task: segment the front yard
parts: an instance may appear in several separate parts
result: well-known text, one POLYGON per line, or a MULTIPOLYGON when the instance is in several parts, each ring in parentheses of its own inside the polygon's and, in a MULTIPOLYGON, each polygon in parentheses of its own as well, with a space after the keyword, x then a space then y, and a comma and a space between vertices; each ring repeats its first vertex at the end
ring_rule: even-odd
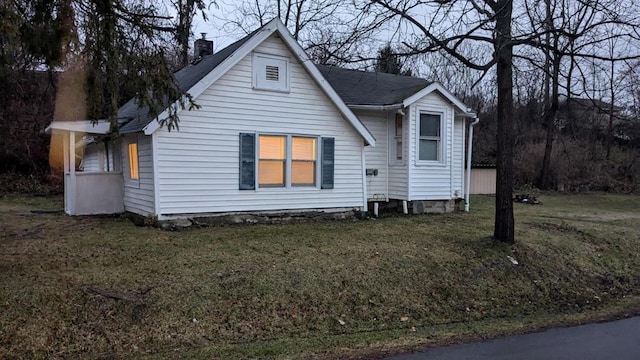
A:
POLYGON ((5 196, 0 199, 0 358, 44 357, 74 357, 301 358, 342 358, 375 357, 388 352, 470 338, 485 337, 638 312, 640 308, 640 197, 625 195, 543 195, 539 206, 516 204, 516 245, 512 247, 492 242, 493 197, 472 198, 472 212, 442 215, 390 216, 374 220, 274 225, 253 225, 201 228, 175 232, 134 226, 128 219, 113 217, 70 217, 58 214, 31 214, 29 209, 61 207, 61 200, 5 196), (520 264, 514 265, 508 255, 520 264))

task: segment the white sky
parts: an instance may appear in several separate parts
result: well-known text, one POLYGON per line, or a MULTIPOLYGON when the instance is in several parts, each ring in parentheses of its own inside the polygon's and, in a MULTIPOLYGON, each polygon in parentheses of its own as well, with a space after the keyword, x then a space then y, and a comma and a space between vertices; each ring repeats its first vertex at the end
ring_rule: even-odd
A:
POLYGON ((200 33, 204 32, 207 33, 206 38, 214 41, 214 51, 218 51, 230 44, 238 40, 245 35, 240 32, 232 33, 228 33, 223 29, 224 21, 220 20, 220 17, 224 14, 234 10, 230 6, 223 4, 219 4, 218 7, 212 5, 209 10, 206 11, 208 20, 205 22, 199 13, 193 27, 194 40, 201 37, 200 33))

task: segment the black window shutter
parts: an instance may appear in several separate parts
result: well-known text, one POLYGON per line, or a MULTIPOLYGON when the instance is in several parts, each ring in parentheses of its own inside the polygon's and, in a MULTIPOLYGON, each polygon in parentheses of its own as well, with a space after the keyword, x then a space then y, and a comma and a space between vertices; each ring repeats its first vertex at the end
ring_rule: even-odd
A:
POLYGON ((324 189, 334 189, 334 168, 335 138, 322 137, 321 140, 321 188, 324 189))
POLYGON ((250 190, 255 189, 255 160, 256 156, 255 141, 255 134, 251 133, 240 133, 240 176, 239 190, 250 190))

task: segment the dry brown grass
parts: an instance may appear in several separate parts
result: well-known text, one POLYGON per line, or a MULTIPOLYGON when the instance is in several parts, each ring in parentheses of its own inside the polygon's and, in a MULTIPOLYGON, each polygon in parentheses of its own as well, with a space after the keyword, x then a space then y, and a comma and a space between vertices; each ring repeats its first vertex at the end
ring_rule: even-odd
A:
POLYGON ((516 205, 517 245, 510 247, 492 242, 492 198, 475 198, 472 212, 433 216, 392 216, 375 220, 298 224, 215 227, 173 232, 137 227, 122 217, 73 217, 51 214, 31 214, 28 209, 61 207, 60 199, 51 200, 16 197, 0 199, 2 226, 0 233, 0 357, 121 357, 280 358, 356 356, 469 336, 494 335, 587 318, 595 314, 619 313, 636 304, 640 286, 640 197, 607 195, 564 196, 545 193, 542 206, 516 205), (87 286, 129 293, 152 290, 131 300, 112 299, 88 290, 87 286), (506 255, 516 257, 523 265, 513 266, 506 255))

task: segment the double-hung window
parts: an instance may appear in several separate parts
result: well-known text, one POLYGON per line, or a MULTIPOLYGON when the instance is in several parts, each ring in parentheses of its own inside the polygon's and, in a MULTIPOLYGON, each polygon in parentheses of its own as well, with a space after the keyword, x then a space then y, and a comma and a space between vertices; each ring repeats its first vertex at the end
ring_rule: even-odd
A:
POLYGON ((442 136, 441 132, 442 122, 442 115, 435 113, 420 113, 419 120, 418 160, 423 161, 442 161, 442 136))
POLYGON ((317 138, 313 137, 294 136, 290 135, 283 136, 277 135, 258 135, 258 142, 259 153, 258 164, 258 187, 316 186, 316 178, 317 138))
POLYGON ((240 159, 239 186, 240 190, 252 190, 258 188, 277 188, 312 187, 324 189, 333 189, 334 177, 334 138, 299 135, 240 133, 240 159))
POLYGON ((394 140, 395 158, 395 162, 401 163, 403 158, 403 115, 399 114, 395 114, 394 131, 394 140))

